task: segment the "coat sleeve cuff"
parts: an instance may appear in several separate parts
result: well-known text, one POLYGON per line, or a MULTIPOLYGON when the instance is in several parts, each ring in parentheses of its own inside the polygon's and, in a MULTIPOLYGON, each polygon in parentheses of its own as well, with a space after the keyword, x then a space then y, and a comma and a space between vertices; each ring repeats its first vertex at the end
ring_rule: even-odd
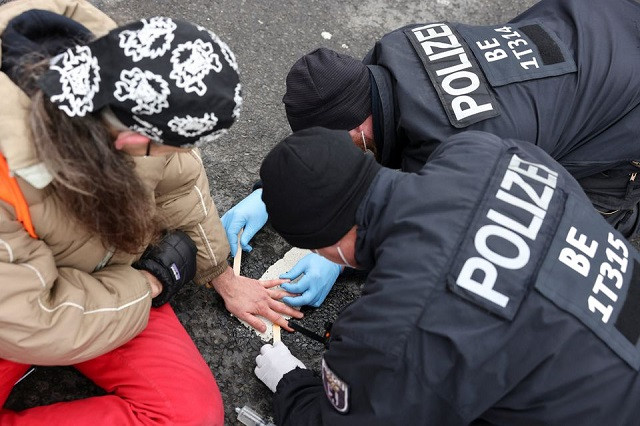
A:
POLYGON ((203 285, 209 288, 214 287, 209 283, 216 278, 224 272, 229 266, 227 262, 225 261, 205 271, 198 273, 194 279, 194 282, 199 285, 203 285))
POLYGON ((321 379, 311 371, 306 369, 297 368, 284 375, 278 384, 273 400, 274 418, 277 425, 284 426, 314 426, 322 424, 322 398, 324 398, 324 391, 321 379))

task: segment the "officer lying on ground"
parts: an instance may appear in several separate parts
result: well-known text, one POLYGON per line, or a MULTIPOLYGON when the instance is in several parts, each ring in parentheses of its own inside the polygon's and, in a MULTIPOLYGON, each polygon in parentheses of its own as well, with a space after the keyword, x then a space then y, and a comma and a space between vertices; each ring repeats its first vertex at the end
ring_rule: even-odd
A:
POLYGON ((635 424, 640 414, 640 351, 638 347, 640 295, 640 254, 591 207, 588 199, 572 176, 538 147, 480 132, 464 132, 440 144, 426 165, 415 174, 384 168, 354 146, 347 132, 314 128, 295 133, 273 148, 262 165, 263 197, 274 228, 293 246, 312 249, 333 262, 370 270, 361 297, 343 311, 333 326, 330 345, 322 360, 322 378, 316 377, 292 356, 284 344, 265 345, 256 359, 256 374, 274 393, 275 422, 280 425, 398 425, 419 424, 462 425, 471 423, 520 425, 543 424, 635 424), (297 201, 293 210, 287 200, 297 201))
MULTIPOLYGON (((357 146, 374 151, 381 165, 411 172, 418 171, 438 144, 450 136, 464 130, 482 130, 539 145, 577 178, 596 208, 612 224, 628 238, 637 232, 639 222, 640 179, 636 179, 640 157, 639 132, 640 112, 640 56, 634 54, 640 41, 636 25, 640 18, 640 6, 632 1, 544 0, 508 23, 488 26, 473 26, 450 23, 415 24, 392 32, 381 39, 363 62, 324 48, 314 51, 295 62, 287 78, 287 91, 283 99, 292 131, 314 126, 348 130, 357 146)), ((241 246, 246 249, 251 238, 266 222, 267 215, 257 190, 222 217, 232 248, 236 243, 238 230, 245 225, 241 246)), ((291 304, 313 299, 319 306, 338 275, 338 268, 316 258, 306 260, 308 270, 319 278, 298 301, 286 299, 291 304)), ((287 290, 298 293, 304 291, 289 283, 287 290)))

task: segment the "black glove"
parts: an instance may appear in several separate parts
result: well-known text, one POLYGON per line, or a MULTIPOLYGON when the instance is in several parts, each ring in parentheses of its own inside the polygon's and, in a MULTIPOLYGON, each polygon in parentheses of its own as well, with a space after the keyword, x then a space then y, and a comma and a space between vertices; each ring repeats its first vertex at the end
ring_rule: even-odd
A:
POLYGON ((182 286, 194 278, 196 271, 196 259, 197 247, 190 237, 185 233, 179 230, 166 233, 158 244, 148 246, 139 260, 132 265, 134 268, 148 271, 162 283, 163 289, 152 301, 152 306, 157 307, 169 302, 182 286))

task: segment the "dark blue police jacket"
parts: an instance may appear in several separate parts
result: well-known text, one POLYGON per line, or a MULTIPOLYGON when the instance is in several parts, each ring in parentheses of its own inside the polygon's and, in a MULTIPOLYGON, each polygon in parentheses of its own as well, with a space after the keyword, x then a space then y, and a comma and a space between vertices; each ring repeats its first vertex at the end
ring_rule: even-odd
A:
POLYGON ((464 132, 439 145, 429 162, 415 175, 382 168, 357 211, 356 260, 370 271, 361 297, 345 309, 334 324, 329 348, 324 355, 321 378, 299 368, 285 375, 278 387, 273 404, 278 425, 457 425, 474 424, 533 425, 637 425, 640 421, 640 320, 640 254, 594 210, 575 180, 558 164, 536 146, 480 132, 464 132))
POLYGON ((547 152, 578 179, 597 209, 607 215, 615 226, 631 235, 637 218, 617 211, 633 209, 640 199, 640 177, 635 178, 640 169, 640 94, 640 5, 632 0, 543 0, 509 23, 486 26, 473 26, 442 21, 428 24, 414 24, 389 33, 379 41, 365 59, 372 76, 375 135, 383 165, 408 171, 418 171, 438 144, 450 136, 464 130, 483 130, 500 136, 534 143, 547 152))

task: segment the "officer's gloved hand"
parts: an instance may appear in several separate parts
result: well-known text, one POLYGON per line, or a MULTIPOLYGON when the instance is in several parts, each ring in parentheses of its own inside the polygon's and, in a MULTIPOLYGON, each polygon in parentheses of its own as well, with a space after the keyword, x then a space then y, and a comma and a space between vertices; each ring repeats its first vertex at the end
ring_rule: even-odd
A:
POLYGON ((314 253, 310 253, 301 259, 291 270, 284 274, 280 275, 280 278, 293 280, 303 273, 305 275, 296 283, 287 283, 280 285, 283 289, 291 293, 297 293, 302 295, 294 297, 285 297, 281 300, 291 306, 301 306, 308 305, 316 307, 320 306, 324 300, 334 284, 341 271, 341 266, 328 260, 320 255, 314 253))
POLYGON ((244 228, 240 243, 243 251, 249 252, 253 249, 248 243, 253 237, 265 224, 268 218, 266 207, 261 198, 262 192, 262 188, 256 190, 224 214, 221 219, 222 224, 225 229, 230 246, 232 256, 236 256, 238 240, 237 236, 240 230, 244 228))
POLYGON ((196 273, 196 261, 197 247, 190 237, 179 229, 166 234, 158 244, 148 246, 141 258, 131 266, 135 268, 145 270, 152 274, 162 283, 163 291, 152 300, 152 306, 157 307, 169 302, 182 286, 193 279, 196 273))
POLYGON ((256 363, 255 374, 264 384, 268 386, 271 391, 275 393, 278 383, 286 373, 293 370, 297 367, 307 369, 302 362, 292 355, 286 345, 279 340, 274 345, 268 344, 263 345, 260 350, 260 354, 256 358, 256 363))

